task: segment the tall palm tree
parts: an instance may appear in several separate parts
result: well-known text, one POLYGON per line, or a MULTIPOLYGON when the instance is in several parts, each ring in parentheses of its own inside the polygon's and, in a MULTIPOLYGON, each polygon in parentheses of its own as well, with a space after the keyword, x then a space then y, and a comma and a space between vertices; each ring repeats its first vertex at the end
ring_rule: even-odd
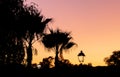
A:
POLYGON ((34 46, 32 46, 34 42, 38 41, 40 37, 44 31, 47 25, 52 19, 50 18, 44 18, 40 13, 35 6, 32 5, 28 7, 26 5, 23 10, 23 11, 20 12, 19 16, 20 15, 21 15, 20 18, 19 22, 18 20, 19 24, 20 25, 24 25, 22 27, 18 27, 23 31, 22 35, 21 33, 19 34, 23 36, 23 38, 25 41, 25 43, 26 41, 28 45, 27 48, 27 66, 30 67, 31 67, 32 59, 32 47, 34 46), (22 12, 22 15, 21 13, 22 12))
POLYGON ((51 29, 50 30, 50 34, 45 34, 42 40, 42 41, 46 48, 51 49, 52 47, 55 51, 55 55, 56 53, 55 58, 55 67, 58 68, 59 64, 58 66, 59 62, 58 64, 59 58, 62 56, 59 57, 58 55, 60 54, 61 56, 64 49, 68 49, 72 47, 72 46, 76 44, 73 42, 71 42, 72 37, 70 36, 70 32, 63 32, 59 30, 61 29, 58 29, 54 31, 51 29))
MULTIPOLYGON (((32 5, 28 6, 23 4, 24 0, 1 0, 0 3, 0 7, 1 5, 0 10, 1 10, 0 15, 0 22, 1 20, 0 25, 1 25, 0 28, 0 39, 1 41, 5 39, 6 38, 8 40, 12 41, 12 40, 17 38, 16 42, 21 40, 22 42, 26 42, 26 44, 28 44, 26 48, 27 52, 27 66, 31 66, 32 60, 32 46, 35 41, 39 40, 40 37, 44 31, 47 25, 51 20, 51 18, 44 18, 39 11, 35 6, 36 5, 32 5), (8 37, 9 37, 12 36, 11 39, 8 39, 8 37), (10 35, 11 33, 12 31, 12 35, 10 35), (5 37, 2 36, 5 35, 5 37)), ((0 42, 0 50, 2 45, 3 44, 5 44, 0 42)), ((11 44, 8 46, 11 46, 12 43, 8 43, 11 44)), ((11 51, 9 50, 5 52, 11 51)), ((5 43, 8 45, 6 42, 5 43)), ((3 53, 2 51, 1 53, 3 53)))

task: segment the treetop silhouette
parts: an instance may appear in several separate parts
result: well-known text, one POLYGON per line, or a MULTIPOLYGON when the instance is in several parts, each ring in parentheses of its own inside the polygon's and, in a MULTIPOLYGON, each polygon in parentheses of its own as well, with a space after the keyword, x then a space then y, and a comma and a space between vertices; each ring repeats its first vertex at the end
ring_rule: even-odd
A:
MULTIPOLYGON (((33 5, 28 6, 23 4, 24 2, 24 0, 2 0, 0 6, 1 6, 0 9, 1 10, 0 15, 0 22, 1 20, 0 26, 1 24, 0 29, 0 40, 3 42, 0 42, 1 46, 0 49, 2 49, 1 53, 5 53, 1 56, 5 58, 3 59, 10 58, 10 56, 8 56, 10 52, 14 51, 13 50, 9 50, 10 47, 11 49, 11 43, 12 43, 17 46, 18 46, 18 42, 21 41, 21 45, 24 50, 26 50, 27 54, 27 65, 30 66, 31 66, 32 60, 32 46, 33 48, 32 44, 39 39, 43 32, 47 25, 52 19, 50 18, 46 18, 42 15, 41 14, 37 8, 33 5), (4 47, 9 47, 7 48, 4 47), (24 42, 24 46, 23 44, 24 42), (29 45, 26 45, 27 44, 29 45)), ((11 55, 16 53, 14 53, 10 54, 11 55)), ((15 51, 17 52, 17 50, 14 50, 15 51)), ((21 53, 20 51, 19 53, 21 53)))
POLYGON ((62 61, 63 57, 63 50, 69 49, 73 46, 77 44, 71 41, 72 37, 70 36, 70 32, 63 32, 59 29, 55 30, 54 32, 53 29, 50 29, 50 33, 48 34, 44 34, 42 41, 46 48, 51 49, 53 48, 55 51, 55 55, 56 53, 55 58, 55 67, 58 68, 59 60, 60 58, 62 61))
POLYGON ((112 55, 110 55, 110 56, 105 58, 104 60, 107 65, 110 66, 120 66, 120 51, 119 50, 117 51, 113 51, 112 55))

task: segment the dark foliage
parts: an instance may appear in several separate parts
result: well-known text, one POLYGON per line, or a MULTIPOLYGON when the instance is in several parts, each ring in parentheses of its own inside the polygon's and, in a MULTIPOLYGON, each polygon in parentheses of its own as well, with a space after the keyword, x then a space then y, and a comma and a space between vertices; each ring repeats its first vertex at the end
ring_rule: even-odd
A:
POLYGON ((112 55, 109 56, 111 57, 106 57, 104 61, 105 61, 108 66, 119 66, 120 68, 120 51, 113 51, 112 55))
POLYGON ((55 55, 56 53, 55 58, 55 67, 58 68, 58 62, 60 58, 63 59, 63 53, 62 55, 63 50, 68 49, 75 45, 75 43, 73 42, 71 42, 72 37, 70 36, 70 32, 63 32, 59 30, 61 29, 58 29, 54 31, 51 29, 50 30, 50 34, 44 34, 44 36, 42 40, 42 41, 46 48, 51 49, 53 48, 55 51, 55 55), (61 57, 58 56, 59 54, 60 56, 61 57))
POLYGON ((39 39, 39 35, 41 35, 46 27, 48 22, 51 21, 51 18, 44 18, 44 16, 40 15, 40 13, 34 5, 32 5, 28 6, 23 4, 24 2, 24 0, 1 0, 0 3, 0 35, 0 62, 4 64, 9 63, 17 63, 21 64, 24 58, 25 51, 24 53, 25 48, 27 51, 27 65, 31 66, 32 58, 32 44, 35 37, 37 37, 37 39, 39 39), (28 43, 28 46, 25 46, 26 42, 28 43))
POLYGON ((24 58, 24 50, 23 43, 21 39, 21 38, 18 37, 19 34, 17 32, 18 28, 16 24, 16 13, 18 13, 14 11, 17 11, 22 8, 23 4, 23 0, 1 0, 0 3, 0 12, 1 10, 0 15, 0 64, 9 64, 13 63, 14 65, 14 63, 21 64, 24 58))

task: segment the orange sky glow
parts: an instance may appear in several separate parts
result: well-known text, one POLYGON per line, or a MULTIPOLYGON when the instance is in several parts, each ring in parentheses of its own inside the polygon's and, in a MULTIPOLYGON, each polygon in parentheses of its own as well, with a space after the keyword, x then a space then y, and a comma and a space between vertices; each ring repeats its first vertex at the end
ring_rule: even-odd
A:
MULTIPOLYGON (((53 18, 53 22, 48 24, 50 27, 55 29, 58 28, 59 28, 64 31, 72 32, 71 34, 73 38, 73 41, 77 43, 78 45, 78 47, 71 49, 70 52, 66 53, 64 53, 64 58, 69 59, 71 63, 75 64, 79 64, 78 58, 77 55, 81 50, 85 53, 86 57, 85 58, 85 64, 92 63, 93 66, 102 66, 106 65, 104 61, 104 58, 110 56, 114 50, 120 50, 120 0, 26 0, 28 4, 32 2, 36 3, 38 5, 37 7, 46 18, 53 18)), ((33 57, 33 63, 38 63, 43 59, 41 58, 47 57, 52 55, 53 56, 55 55, 54 52, 47 52, 42 44, 37 43, 35 46, 38 50, 39 50, 38 55, 33 57)))

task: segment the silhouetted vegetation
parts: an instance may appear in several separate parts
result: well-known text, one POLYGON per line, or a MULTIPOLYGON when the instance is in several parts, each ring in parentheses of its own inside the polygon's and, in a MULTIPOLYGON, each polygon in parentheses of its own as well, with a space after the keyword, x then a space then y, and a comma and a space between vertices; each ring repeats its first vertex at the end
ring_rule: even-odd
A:
POLYGON ((119 66, 120 68, 120 51, 113 51, 112 55, 109 56, 111 57, 106 57, 104 60, 107 65, 110 66, 119 66))
MULTIPOLYGON (((72 40, 72 35, 71 37, 70 32, 62 32, 61 30, 57 29, 55 30, 49 29, 50 33, 45 34, 44 29, 45 31, 47 24, 53 19, 49 18, 44 18, 39 11, 35 6, 36 5, 29 5, 31 6, 24 5, 24 0, 1 0, 0 3, 0 77, 8 77, 6 76, 13 77, 35 77, 39 76, 44 77, 90 77, 98 77, 96 76, 106 77, 110 76, 114 77, 119 76, 120 70, 120 51, 114 51, 112 55, 110 55, 110 57, 105 58, 105 61, 108 66, 98 66, 94 67, 93 68, 92 63, 86 64, 75 65, 71 63, 68 59, 64 59, 63 55, 63 51, 66 51, 71 48, 75 45, 78 45, 70 40, 72 40), (50 49, 54 49, 55 53, 55 58, 51 56, 42 59, 44 60, 38 64, 32 64, 32 55, 33 43, 34 43, 40 39, 42 39, 42 41, 46 48, 50 49), (27 60, 25 60, 25 53, 27 53, 27 60), (24 65, 27 64, 27 67, 24 65), (54 66, 54 62, 55 60, 55 64, 54 66)), ((81 54, 84 56, 86 55, 81 54)))
POLYGON ((54 58, 51 56, 50 56, 46 58, 43 58, 42 62, 38 63, 42 66, 40 67, 44 69, 45 68, 50 68, 54 67, 53 61, 54 63, 54 58))
POLYGON ((1 57, 4 58, 1 60, 6 59, 3 61, 7 63, 16 62, 11 60, 17 59, 20 63, 23 61, 24 53, 26 52, 24 52, 26 49, 27 57, 27 66, 31 66, 32 60, 32 48, 33 48, 32 44, 41 37, 42 34, 47 25, 48 22, 51 21, 51 18, 49 18, 45 19, 40 13, 34 5, 32 5, 28 6, 23 4, 24 1, 22 0, 2 0, 0 6, 1 6, 0 10, 1 10, 0 16, 1 24, 0 33, 1 43, 1 53, 2 53, 1 57), (18 60, 18 56, 21 61, 18 60), (22 59, 20 59, 21 56, 22 59), (23 44, 24 42, 24 46, 23 44))
POLYGON ((74 45, 76 44, 73 42, 71 42, 72 37, 71 37, 69 32, 63 32, 58 29, 55 31, 54 32, 51 28, 50 30, 50 34, 44 34, 44 36, 42 40, 42 41, 45 46, 45 47, 50 49, 51 48, 52 50, 52 47, 55 51, 55 55, 56 53, 55 58, 55 67, 58 68, 58 63, 59 59, 63 59, 63 55, 62 54, 63 50, 69 49, 70 48, 74 45), (61 57, 58 56, 59 54, 60 56, 61 57))
POLYGON ((17 13, 18 15, 19 10, 21 10, 23 6, 23 1, 21 0, 1 0, 0 3, 0 12, 1 10, 0 15, 0 64, 12 64, 10 63, 17 64, 21 64, 24 58, 24 49, 23 45, 22 38, 18 37, 20 36, 20 33, 22 33, 22 30, 19 30, 20 25, 19 27, 17 24, 18 18, 17 13))

